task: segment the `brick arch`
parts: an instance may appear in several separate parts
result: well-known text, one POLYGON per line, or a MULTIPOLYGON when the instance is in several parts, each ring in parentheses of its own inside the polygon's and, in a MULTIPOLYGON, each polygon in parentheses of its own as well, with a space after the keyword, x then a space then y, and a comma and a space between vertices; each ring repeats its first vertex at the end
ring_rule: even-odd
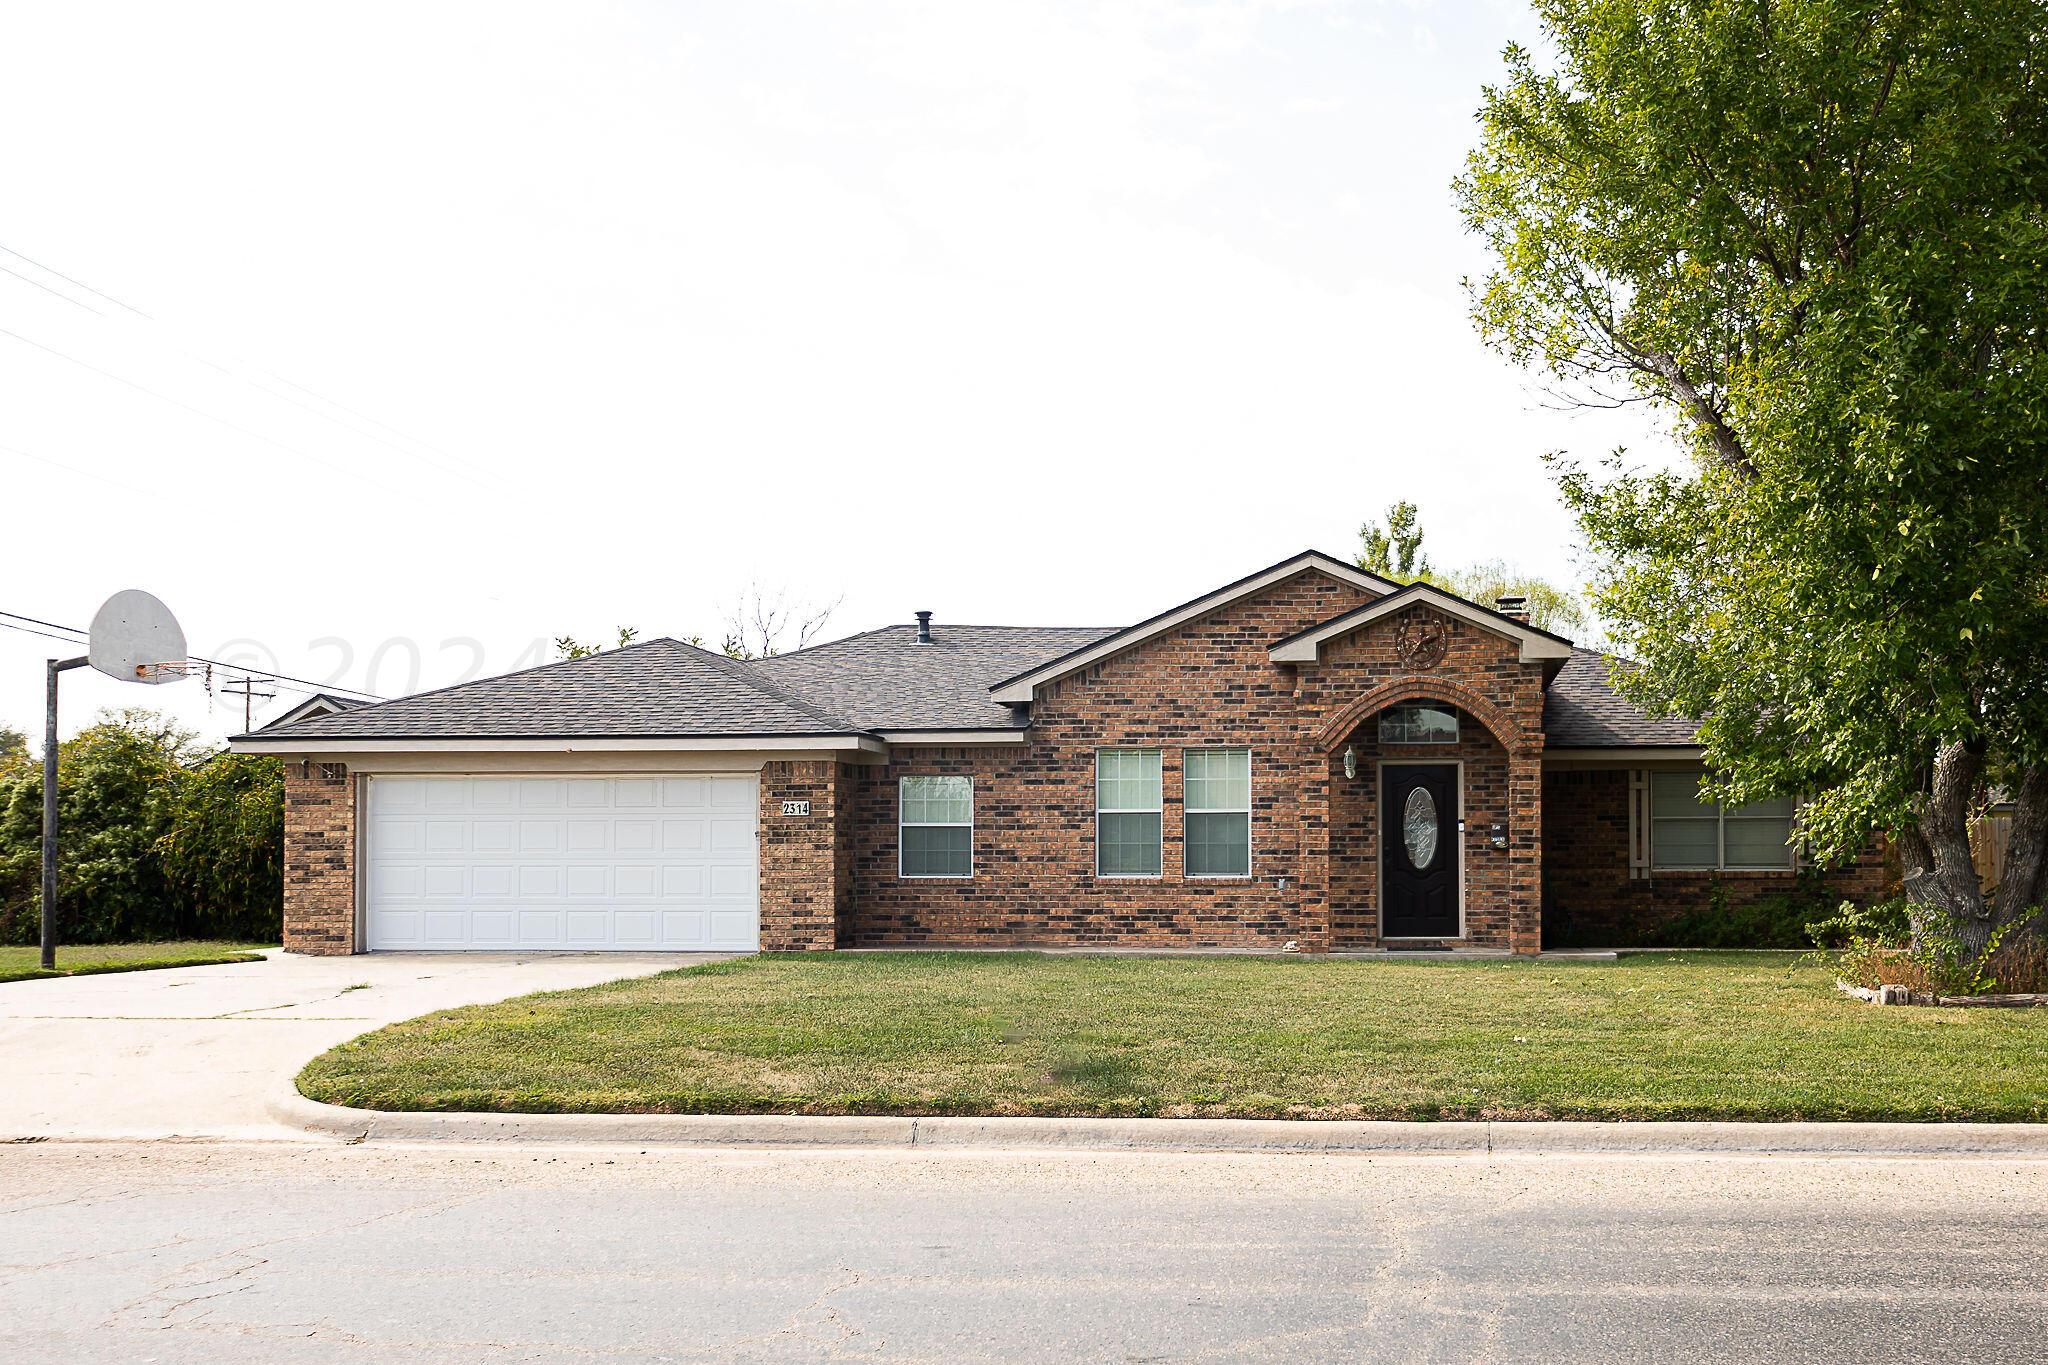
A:
POLYGON ((1451 702, 1475 718, 1501 743, 1511 756, 1522 756, 1533 746, 1525 730, 1494 704, 1464 685, 1442 678, 1413 675, 1388 680, 1351 701, 1324 725, 1316 741, 1325 752, 1331 752, 1348 739, 1362 721, 1384 708, 1410 700, 1434 700, 1451 702))

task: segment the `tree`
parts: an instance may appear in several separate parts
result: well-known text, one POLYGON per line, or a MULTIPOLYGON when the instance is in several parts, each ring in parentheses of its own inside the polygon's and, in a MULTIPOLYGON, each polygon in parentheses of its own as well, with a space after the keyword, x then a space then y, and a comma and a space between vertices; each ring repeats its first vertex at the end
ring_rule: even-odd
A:
POLYGON ((720 644, 727 656, 742 660, 773 656, 787 645, 802 650, 822 631, 844 598, 821 604, 803 601, 792 602, 784 589, 765 593, 758 583, 747 586, 726 616, 727 631, 720 644))
POLYGON ((168 827, 154 846, 180 936, 216 936, 251 941, 276 938, 281 928, 283 824, 283 763, 276 758, 220 752, 185 772, 171 797, 168 827))
POLYGON ((1423 534, 1416 505, 1404 500, 1392 504, 1387 510, 1384 527, 1372 521, 1365 522, 1360 529, 1362 550, 1356 562, 1360 567, 1379 576, 1406 582, 1427 578, 1431 568, 1421 549, 1423 534))
MULTIPOLYGON (((106 942, 171 937, 179 928, 177 912, 155 853, 158 841, 171 830, 177 786, 196 756, 193 733, 161 714, 139 709, 107 712, 59 747, 59 881, 60 937, 66 942, 106 942)), ((0 913, 18 938, 39 918, 42 803, 40 766, 22 765, 0 780, 0 913)))
POLYGON ((1416 504, 1401 500, 1388 509, 1384 527, 1368 520, 1361 528, 1361 552, 1356 561, 1365 570, 1399 582, 1426 582, 1490 608, 1504 596, 1520 596, 1527 600, 1532 625, 1558 633, 1577 636, 1594 631, 1595 622, 1576 594, 1511 566, 1501 559, 1488 560, 1459 570, 1438 571, 1422 552, 1423 533, 1416 504))
MULTIPOLYGON (((583 658, 603 652, 608 647, 602 644, 581 642, 566 634, 555 639, 558 660, 564 661, 583 658)), ((616 644, 611 647, 621 648, 634 642, 639 636, 638 628, 619 626, 616 633, 616 644)))
POLYGON ((1591 404, 1649 402, 1666 416, 1688 459, 1674 471, 1556 459, 1556 475, 1598 558, 1598 608, 1643 667, 1614 677, 1622 692, 1658 712, 1700 715, 1712 790, 1732 802, 1806 793, 1799 833, 1821 858, 1845 856, 1881 830, 1896 835, 1915 937, 1973 954, 2040 903, 2048 825, 2048 631, 2048 289, 2048 50, 2039 0, 1940 6, 1904 0, 1536 0, 1558 67, 1510 46, 1505 82, 1485 91, 1481 139, 1456 190, 1494 265, 1473 288, 1475 321, 1490 344, 1591 404), (1970 862, 1966 821, 1990 781, 2018 798, 2003 882, 1988 898, 1970 862))

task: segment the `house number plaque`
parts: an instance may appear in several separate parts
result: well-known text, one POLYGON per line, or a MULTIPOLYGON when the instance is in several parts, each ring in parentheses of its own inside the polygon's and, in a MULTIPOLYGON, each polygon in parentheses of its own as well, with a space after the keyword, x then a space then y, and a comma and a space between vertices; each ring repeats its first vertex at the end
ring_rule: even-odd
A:
POLYGON ((781 813, 785 816, 807 816, 811 814, 811 802, 807 800, 786 800, 781 803, 781 813))

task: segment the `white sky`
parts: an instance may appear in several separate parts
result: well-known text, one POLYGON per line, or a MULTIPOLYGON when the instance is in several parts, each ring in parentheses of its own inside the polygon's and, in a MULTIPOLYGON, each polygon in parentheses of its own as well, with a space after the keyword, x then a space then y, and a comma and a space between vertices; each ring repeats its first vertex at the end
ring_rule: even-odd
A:
MULTIPOLYGON (((842 604, 832 635, 935 612, 940 621, 1120 625, 1310 546, 1353 554, 1358 523, 1401 496, 1418 501, 1438 563, 1497 556, 1571 582, 1573 533, 1538 460, 1543 451, 1662 453, 1634 415, 1559 413, 1474 337, 1459 279, 1482 265, 1449 193, 1503 43, 1535 38, 1525 10, 1504 0, 1074 7, 1052 4, 372 4, 5 5, 0 77, 0 242, 151 315, 148 322, 2 253, 0 263, 105 314, 0 273, 0 327, 129 383, 0 335, 0 448, 6 515, 0 609, 82 626, 112 590, 145 586, 178 611, 195 653, 238 655, 340 683, 390 694, 453 681, 481 663, 487 673, 538 661, 556 633, 720 634, 722 613, 749 579, 842 604)), ((66 733, 108 704, 166 704, 214 736, 239 728, 240 711, 190 685, 146 690, 80 671, 65 680, 66 733)), ((0 630, 0 720, 39 735, 46 640, 0 630)))

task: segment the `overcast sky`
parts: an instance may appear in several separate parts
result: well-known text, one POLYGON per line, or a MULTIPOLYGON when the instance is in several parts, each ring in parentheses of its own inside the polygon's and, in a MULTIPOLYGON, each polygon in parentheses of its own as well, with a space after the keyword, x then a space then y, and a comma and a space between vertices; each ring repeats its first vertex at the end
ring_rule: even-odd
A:
MULTIPOLYGON (((356 4, 6 5, 0 94, 0 284, 0 452, 8 507, 0 609, 80 626, 114 589, 148 587, 183 618, 192 648, 390 695, 543 660, 556 633, 719 634, 725 608, 749 581, 841 604, 831 634, 910 619, 1091 626, 1136 620, 1308 546, 1350 555, 1360 520, 1403 496, 1419 503, 1439 563, 1496 556, 1571 581, 1573 536, 1538 459, 1547 450, 1665 456, 1634 416, 1560 413, 1473 336, 1459 279, 1482 265, 1449 192, 1504 43, 1535 38, 1521 5, 1486 0, 1071 7, 1053 4, 356 4)), ((214 736, 239 727, 240 709, 189 685, 146 690, 80 672, 66 677, 67 733, 105 704, 165 703, 214 736)), ((0 720, 39 734, 45 640, 0 630, 0 720)))

